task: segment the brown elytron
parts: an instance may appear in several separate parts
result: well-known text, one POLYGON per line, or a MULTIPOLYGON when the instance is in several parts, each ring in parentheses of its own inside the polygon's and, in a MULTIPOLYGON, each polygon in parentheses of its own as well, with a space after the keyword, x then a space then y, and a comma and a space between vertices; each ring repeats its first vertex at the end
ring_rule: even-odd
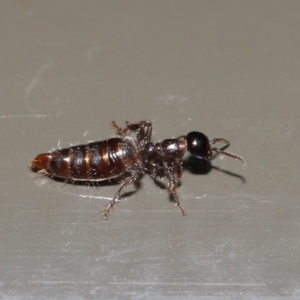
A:
POLYGON ((126 128, 121 128, 114 122, 112 122, 113 126, 119 137, 109 139, 102 141, 94 142, 84 145, 78 145, 63 149, 59 149, 52 152, 39 154, 31 163, 31 168, 36 172, 47 175, 53 178, 65 179, 69 182, 75 182, 82 181, 90 183, 111 180, 118 181, 122 184, 103 212, 104 219, 108 218, 110 210, 115 204, 119 200, 122 189, 129 184, 139 179, 142 174, 149 174, 154 181, 157 177, 167 177, 169 182, 168 187, 168 191, 181 211, 182 215, 186 215, 176 192, 182 173, 182 157, 188 151, 192 155, 205 160, 210 160, 214 151, 240 160, 246 165, 245 159, 238 155, 211 146, 216 143, 219 142, 229 145, 228 141, 222 138, 215 138, 210 141, 203 133, 194 131, 173 139, 166 139, 155 144, 151 142, 152 130, 152 125, 150 121, 145 120, 132 123, 126 122, 126 128), (135 132, 135 137, 130 136, 131 132, 135 132))

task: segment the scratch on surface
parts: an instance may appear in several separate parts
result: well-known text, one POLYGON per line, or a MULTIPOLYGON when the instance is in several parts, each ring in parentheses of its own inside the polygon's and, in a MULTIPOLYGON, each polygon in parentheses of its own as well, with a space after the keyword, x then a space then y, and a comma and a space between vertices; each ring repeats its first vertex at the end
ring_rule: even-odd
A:
POLYGON ((215 196, 215 199, 223 199, 230 198, 228 199, 233 198, 247 198, 258 201, 258 200, 262 198, 263 197, 258 195, 252 194, 253 195, 249 194, 242 193, 238 193, 236 194, 232 194, 225 196, 227 195, 223 196, 215 196))
POLYGON ((36 72, 33 78, 29 83, 25 89, 25 96, 24 98, 26 107, 28 110, 28 111, 32 113, 36 110, 31 107, 31 103, 29 101, 29 97, 32 91, 39 82, 45 70, 53 65, 53 60, 47 63, 43 64, 40 69, 36 72))
POLYGON ((248 283, 209 283, 189 282, 131 282, 126 282, 119 281, 115 282, 108 282, 111 284, 121 284, 134 285, 132 284, 141 285, 165 285, 172 286, 170 285, 176 286, 180 285, 187 286, 266 286, 266 284, 248 283))
MULTIPOLYGON (((210 194, 209 197, 213 199, 226 199, 237 198, 242 199, 247 198, 252 200, 259 201, 264 198, 263 196, 254 194, 238 193, 234 194, 223 195, 219 196, 210 194)), ((188 199, 197 200, 206 198, 209 196, 206 194, 201 195, 203 196, 195 196, 191 194, 184 194, 184 199, 188 199)))
POLYGON ((186 102, 190 100, 188 97, 180 96, 182 95, 176 95, 168 94, 164 96, 158 98, 158 101, 165 103, 166 105, 179 104, 186 102))
POLYGON ((26 117, 31 118, 36 118, 49 117, 52 115, 38 114, 28 114, 26 115, 4 115, 0 116, 0 118, 28 118, 26 117))
MULTIPOLYGON (((172 241, 178 240, 186 237, 195 235, 200 233, 201 232, 212 230, 210 228, 206 230, 202 230, 200 229, 194 232, 192 232, 180 235, 181 236, 174 237, 160 241, 151 243, 125 250, 116 252, 112 254, 103 256, 98 258, 97 261, 104 259, 115 257, 115 256, 132 252, 146 248, 153 247, 151 246, 161 245, 169 242, 172 241)), ((224 228, 221 226, 218 226, 214 227, 214 231, 217 228, 224 228)))
MULTIPOLYGON (((80 194, 79 197, 84 198, 98 199, 105 200, 112 200, 112 197, 106 197, 100 196, 88 195, 80 194)), ((70 195, 72 195, 71 193, 70 195)))
POLYGON ((56 280, 51 281, 43 280, 37 280, 35 281, 28 281, 28 283, 35 284, 94 284, 97 282, 89 281, 58 281, 60 280, 54 281, 56 280))

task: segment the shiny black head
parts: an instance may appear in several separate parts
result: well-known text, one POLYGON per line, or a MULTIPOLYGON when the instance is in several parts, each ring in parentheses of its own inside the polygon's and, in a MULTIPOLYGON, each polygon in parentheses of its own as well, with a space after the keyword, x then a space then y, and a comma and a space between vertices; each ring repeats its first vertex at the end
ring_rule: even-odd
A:
POLYGON ((187 134, 186 138, 187 144, 187 149, 193 156, 208 160, 212 158, 212 153, 214 152, 228 156, 242 161, 245 168, 246 162, 244 158, 240 156, 230 152, 225 151, 222 149, 210 146, 219 142, 226 144, 225 148, 229 146, 230 145, 229 141, 223 138, 215 138, 211 140, 208 139, 207 136, 200 132, 195 132, 195 131, 187 134))
POLYGON ((212 153, 211 149, 210 142, 207 136, 200 132, 199 132, 194 131, 187 134, 187 150, 194 156, 205 159, 209 159, 211 157, 212 153))

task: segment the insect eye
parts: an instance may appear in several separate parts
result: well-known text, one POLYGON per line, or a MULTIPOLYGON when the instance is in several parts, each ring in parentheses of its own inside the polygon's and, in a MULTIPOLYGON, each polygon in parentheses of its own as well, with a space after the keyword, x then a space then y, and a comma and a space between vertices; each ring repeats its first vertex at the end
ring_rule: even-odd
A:
POLYGON ((203 133, 194 131, 187 134, 187 146, 188 150, 192 155, 203 158, 209 158, 210 154, 210 143, 207 137, 203 133))

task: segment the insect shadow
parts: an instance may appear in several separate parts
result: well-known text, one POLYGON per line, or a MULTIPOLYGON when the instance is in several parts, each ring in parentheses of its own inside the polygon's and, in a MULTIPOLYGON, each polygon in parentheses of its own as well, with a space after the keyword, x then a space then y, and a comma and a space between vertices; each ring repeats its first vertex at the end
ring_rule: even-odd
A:
MULTIPOLYGON (((183 159, 183 170, 186 170, 195 175, 205 175, 209 173, 212 169, 219 171, 226 174, 240 179, 242 183, 246 183, 246 181, 245 177, 236 173, 222 169, 218 167, 216 167, 211 164, 211 160, 215 159, 218 155, 218 153, 215 153, 210 160, 203 159, 190 155, 185 159, 183 159)), ((223 151, 230 145, 227 145, 219 149, 223 151)))
MULTIPOLYGON (((240 179, 242 183, 246 183, 246 181, 245 177, 233 172, 222 169, 218 167, 212 165, 210 160, 201 159, 190 155, 190 156, 186 157, 182 162, 183 172, 188 172, 194 175, 207 175, 213 170, 219 171, 230 176, 240 179)), ((158 179, 154 180, 154 182, 157 187, 161 189, 167 189, 167 184, 158 179)), ((172 195, 169 195, 169 201, 172 202, 177 202, 173 199, 172 195)), ((214 159, 217 155, 211 158, 214 159)), ((181 186, 181 182, 180 181, 179 186, 181 186)))

